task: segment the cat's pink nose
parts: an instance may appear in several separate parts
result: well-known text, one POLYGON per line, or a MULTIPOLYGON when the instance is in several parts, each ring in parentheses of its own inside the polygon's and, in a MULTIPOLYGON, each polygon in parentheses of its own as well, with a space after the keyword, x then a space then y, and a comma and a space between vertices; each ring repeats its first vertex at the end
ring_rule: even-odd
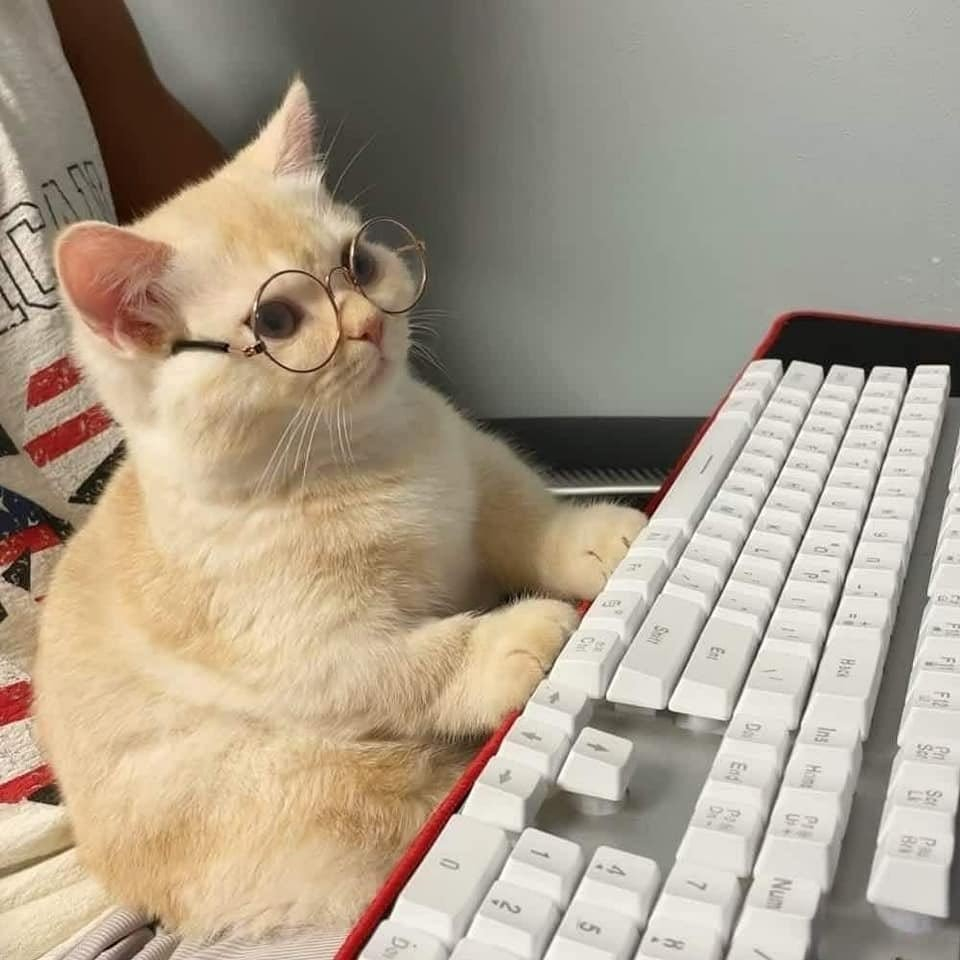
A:
POLYGON ((357 332, 349 334, 349 339, 364 340, 371 342, 379 348, 382 344, 384 329, 384 319, 382 314, 376 312, 368 315, 361 323, 357 332))

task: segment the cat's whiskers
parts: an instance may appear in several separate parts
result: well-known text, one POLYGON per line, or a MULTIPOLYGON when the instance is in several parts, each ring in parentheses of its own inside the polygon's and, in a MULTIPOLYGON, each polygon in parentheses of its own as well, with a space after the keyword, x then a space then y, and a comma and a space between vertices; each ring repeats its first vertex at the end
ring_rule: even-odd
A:
POLYGON ((337 193, 344 179, 351 168, 361 155, 374 140, 376 135, 374 134, 369 137, 355 152, 349 161, 343 168, 330 194, 331 204, 336 202, 337 193))
POLYGON ((320 408, 320 401, 318 397, 314 402, 311 411, 312 427, 311 425, 309 439, 304 460, 301 487, 301 492, 305 492, 306 488, 310 461, 314 440, 319 423, 323 416, 323 412, 320 408))
POLYGON ((299 440, 293 462, 292 467, 292 471, 296 471, 301 455, 304 450, 311 419, 318 403, 320 399, 315 397, 306 416, 303 420, 302 426, 299 432, 299 440))
POLYGON ((346 206, 354 206, 360 198, 370 191, 377 185, 372 183, 360 189, 357 193, 356 192, 350 200, 346 202, 346 206))
POLYGON ((355 465, 357 461, 353 454, 353 438, 351 434, 353 431, 353 415, 348 407, 343 414, 343 436, 347 443, 347 456, 349 457, 351 466, 355 465))
POLYGON ((258 496, 261 491, 267 475, 279 454, 280 448, 288 434, 293 428, 295 423, 299 418, 303 411, 306 403, 306 396, 297 409, 292 415, 281 434, 269 458, 262 471, 254 488, 254 496, 258 496))

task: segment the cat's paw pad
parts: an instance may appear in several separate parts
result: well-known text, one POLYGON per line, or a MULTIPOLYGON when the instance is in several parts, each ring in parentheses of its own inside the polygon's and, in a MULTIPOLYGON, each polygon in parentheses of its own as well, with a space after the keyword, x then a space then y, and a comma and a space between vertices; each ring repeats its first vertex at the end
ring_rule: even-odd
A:
POLYGON ((478 692, 496 719, 511 710, 522 708, 536 687, 546 674, 554 660, 579 622, 579 614, 571 604, 549 599, 526 599, 487 615, 477 637, 480 666, 477 678, 478 692))
POLYGON ((585 599, 593 599, 603 588, 609 578, 647 522, 647 517, 638 510, 612 504, 597 504, 567 514, 557 547, 555 575, 564 592, 585 599))

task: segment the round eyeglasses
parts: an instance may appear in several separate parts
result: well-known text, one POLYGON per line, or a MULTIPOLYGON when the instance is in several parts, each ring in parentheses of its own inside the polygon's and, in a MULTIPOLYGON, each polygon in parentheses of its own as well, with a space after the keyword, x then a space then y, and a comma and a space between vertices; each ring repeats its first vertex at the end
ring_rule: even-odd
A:
POLYGON ((254 338, 254 343, 238 346, 225 341, 180 339, 172 344, 171 355, 190 350, 206 350, 250 357, 263 354, 283 369, 298 373, 311 373, 322 369, 333 357, 343 338, 340 310, 334 290, 335 284, 342 283, 359 292, 382 313, 396 315, 410 310, 422 297, 427 281, 425 246, 405 225, 391 218, 375 218, 364 222, 341 254, 341 262, 322 279, 302 269, 285 269, 271 275, 257 290, 248 323, 254 338))

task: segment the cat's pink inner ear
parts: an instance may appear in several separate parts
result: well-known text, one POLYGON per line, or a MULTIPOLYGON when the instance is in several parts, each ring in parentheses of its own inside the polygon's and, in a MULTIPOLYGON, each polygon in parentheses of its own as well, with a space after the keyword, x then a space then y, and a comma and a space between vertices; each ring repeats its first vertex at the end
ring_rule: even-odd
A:
POLYGON ((277 154, 273 170, 276 174, 293 173, 307 169, 315 164, 316 119, 307 89, 304 83, 298 77, 291 85, 276 118, 280 121, 277 154))
POLYGON ((55 256, 57 271, 63 291, 82 318, 93 331, 116 346, 155 349, 170 339, 170 317, 163 307, 162 279, 173 253, 167 245, 143 238, 125 229, 99 223, 80 223, 69 228, 58 240, 55 256))

